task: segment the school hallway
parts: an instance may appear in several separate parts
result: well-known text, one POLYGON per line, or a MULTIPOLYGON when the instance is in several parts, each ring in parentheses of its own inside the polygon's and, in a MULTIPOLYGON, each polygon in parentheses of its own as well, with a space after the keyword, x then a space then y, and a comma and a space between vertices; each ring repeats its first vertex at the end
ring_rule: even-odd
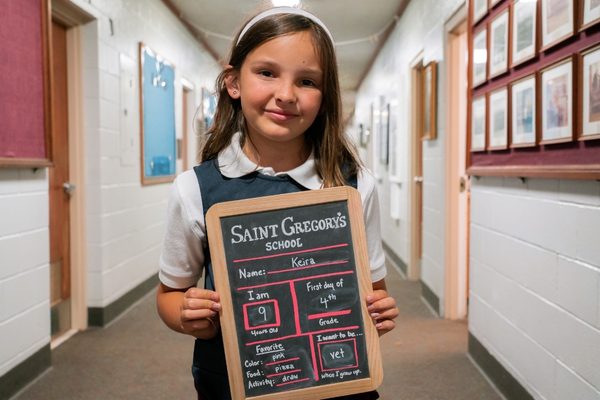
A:
MULTIPOLYGON (((297 80, 276 80, 284 91, 264 92, 275 99, 293 92, 303 114, 323 123, 323 140, 302 122, 298 134, 310 134, 311 155, 301 163, 283 143, 273 162, 265 158, 264 171, 241 151, 225 167, 252 163, 239 178, 277 173, 277 190, 321 188, 333 166, 323 159, 344 151, 324 136, 340 136, 342 128, 368 173, 360 173, 356 186, 361 197, 372 281, 379 281, 377 268, 383 265, 382 245, 388 265, 386 283, 400 310, 395 330, 380 339, 383 367, 382 399, 600 400, 600 0, 130 0, 4 0, 0 14, 0 322, 0 400, 47 399, 196 399, 192 376, 193 338, 172 331, 159 319, 154 298, 160 270, 164 285, 176 288, 195 285, 197 274, 179 274, 202 266, 197 254, 170 264, 160 255, 195 253, 206 229, 193 168, 201 163, 201 152, 216 126, 225 139, 245 131, 263 99, 241 103, 241 87, 214 87, 225 67, 235 61, 229 50, 241 51, 239 72, 254 49, 269 49, 283 37, 246 46, 235 32, 267 29, 266 18, 277 20, 304 14, 313 28, 322 30, 319 41, 298 43, 298 52, 268 50, 284 71, 311 72, 297 80), (247 24, 250 16, 269 6, 280 7, 247 24), (188 212, 174 213, 176 192, 188 212), (322 90, 304 98, 305 83, 322 90), (177 176, 193 177, 180 187, 172 184, 177 176), (237 117, 230 119, 223 110, 233 104, 237 117), (185 235, 187 246, 168 243, 185 235), (170 284, 163 273, 172 265, 170 284)), ((300 358, 270 351, 264 334, 294 328, 297 336, 328 333, 306 348, 318 380, 365 374, 362 347, 368 352, 377 338, 367 332, 365 343, 342 331, 361 326, 336 317, 358 315, 342 306, 326 308, 339 292, 315 297, 315 290, 357 289, 343 279, 345 257, 336 255, 365 239, 355 235, 344 241, 330 229, 355 228, 357 206, 350 214, 312 209, 279 234, 300 208, 286 203, 280 220, 244 227, 242 245, 263 243, 268 254, 249 254, 238 259, 255 263, 240 270, 250 297, 239 312, 264 318, 246 326, 257 354, 269 356, 268 369, 235 373, 235 379, 251 379, 252 396, 276 385, 281 400, 290 400, 282 386, 302 380, 309 394, 324 397, 344 385, 368 385, 358 378, 340 385, 318 385, 298 373, 305 367, 291 364, 300 358), (259 276, 310 270, 315 262, 323 282, 290 287, 283 297, 253 296, 259 276), (266 261, 288 247, 292 269, 268 270, 266 261), (303 331, 299 315, 305 317, 311 331, 303 331), (346 355, 351 363, 335 364, 346 355)), ((252 192, 215 185, 206 203, 252 192)), ((307 197, 320 207, 329 193, 315 189, 307 197)), ((248 141, 222 141, 221 154, 248 141)), ((260 210, 269 213, 279 201, 260 200, 260 210)), ((282 123, 295 119, 296 112, 275 117, 282 123)), ((350 165, 345 161, 335 167, 343 172, 350 165)), ((217 178, 229 179, 220 166, 217 178)))
MULTIPOLYGON (((171 331, 160 321, 155 310, 155 297, 153 291, 145 296, 106 328, 92 328, 77 334, 52 352, 52 368, 11 400, 41 400, 152 399, 195 399, 195 394, 190 370, 193 342, 191 338, 171 331)), ((379 390, 382 400, 432 400, 436 399, 489 400, 502 398, 467 357, 467 323, 435 317, 420 297, 421 291, 419 282, 404 280, 394 267, 388 267, 387 283, 400 308, 396 329, 380 339, 384 368, 384 381, 379 390)))

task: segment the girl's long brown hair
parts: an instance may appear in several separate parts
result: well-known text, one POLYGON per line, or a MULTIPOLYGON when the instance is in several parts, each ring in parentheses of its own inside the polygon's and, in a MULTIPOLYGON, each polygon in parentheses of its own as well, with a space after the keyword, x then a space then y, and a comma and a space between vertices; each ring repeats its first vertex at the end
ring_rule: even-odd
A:
POLYGON ((323 72, 322 100, 319 113, 315 120, 305 133, 305 139, 314 151, 317 171, 323 181, 323 187, 341 186, 346 184, 348 178, 357 173, 360 165, 355 148, 344 133, 342 125, 342 110, 337 65, 333 44, 322 27, 306 17, 295 14, 277 14, 260 20, 248 30, 237 45, 237 35, 232 48, 229 64, 231 67, 222 71, 215 82, 218 99, 213 125, 209 128, 206 141, 201 152, 201 161, 216 158, 219 152, 228 146, 234 133, 240 131, 245 137, 245 122, 239 100, 232 99, 228 94, 226 86, 226 77, 234 71, 238 73, 247 55, 262 43, 280 36, 305 31, 311 32, 313 39, 313 43, 319 55, 323 72))

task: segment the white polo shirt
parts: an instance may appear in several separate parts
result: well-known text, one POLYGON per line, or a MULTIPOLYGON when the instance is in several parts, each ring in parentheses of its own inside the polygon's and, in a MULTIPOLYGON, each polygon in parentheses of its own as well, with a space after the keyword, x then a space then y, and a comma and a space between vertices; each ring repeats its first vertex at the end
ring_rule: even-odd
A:
MULTIPOLYGON (((196 286, 204 268, 204 255, 203 250, 207 245, 207 240, 200 187, 194 170, 188 170, 177 176, 172 186, 168 203, 166 232, 159 262, 159 279, 166 286, 178 289, 196 286)), ((269 176, 287 175, 306 188, 312 190, 316 190, 322 188, 322 181, 317 172, 313 154, 303 164, 289 171, 276 173, 271 167, 261 167, 252 162, 243 152, 240 145, 240 133, 232 138, 230 145, 218 154, 219 171, 228 178, 237 178, 256 171, 269 176)), ((361 197, 365 224, 372 282, 376 282, 384 278, 386 274, 385 261, 381 242, 379 206, 374 177, 365 168, 358 173, 357 188, 361 197)))

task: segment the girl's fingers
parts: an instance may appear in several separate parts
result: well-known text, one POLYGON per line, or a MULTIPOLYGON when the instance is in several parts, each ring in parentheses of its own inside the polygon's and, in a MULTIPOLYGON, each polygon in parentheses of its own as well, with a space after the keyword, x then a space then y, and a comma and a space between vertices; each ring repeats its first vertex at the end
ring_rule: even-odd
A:
POLYGON ((397 308, 393 308, 393 309, 386 310, 381 312, 374 312, 370 314, 373 319, 377 321, 382 320, 390 319, 391 320, 397 317, 399 313, 397 308))
POLYGON ((188 321, 200 320, 209 318, 213 318, 217 316, 217 314, 215 311, 208 309, 196 309, 192 310, 188 309, 184 309, 181 313, 181 319, 184 323, 188 321))
POLYGON ((215 302, 219 302, 219 296, 217 292, 205 289, 195 288, 189 288, 185 293, 185 297, 188 298, 211 300, 215 302))
POLYGON ((395 326, 395 322, 392 320, 385 320, 377 322, 376 323, 375 325, 377 330, 380 334, 383 333, 393 330, 395 326))
POLYGON ((184 298, 183 309, 188 309, 192 310, 201 309, 210 309, 217 312, 220 311, 221 307, 220 303, 211 300, 207 300, 192 298, 184 298))
POLYGON ((371 312, 380 312, 384 311, 388 309, 396 308, 396 304, 395 301, 392 297, 386 297, 368 305, 367 309, 371 312))

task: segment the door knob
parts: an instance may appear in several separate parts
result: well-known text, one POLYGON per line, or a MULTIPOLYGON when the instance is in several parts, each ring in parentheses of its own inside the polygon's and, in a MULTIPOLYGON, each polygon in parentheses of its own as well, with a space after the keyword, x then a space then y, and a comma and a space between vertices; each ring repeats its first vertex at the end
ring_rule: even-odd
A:
POLYGON ((65 182, 64 184, 63 182, 63 191, 67 194, 71 196, 75 190, 76 189, 76 185, 69 182, 65 182))

